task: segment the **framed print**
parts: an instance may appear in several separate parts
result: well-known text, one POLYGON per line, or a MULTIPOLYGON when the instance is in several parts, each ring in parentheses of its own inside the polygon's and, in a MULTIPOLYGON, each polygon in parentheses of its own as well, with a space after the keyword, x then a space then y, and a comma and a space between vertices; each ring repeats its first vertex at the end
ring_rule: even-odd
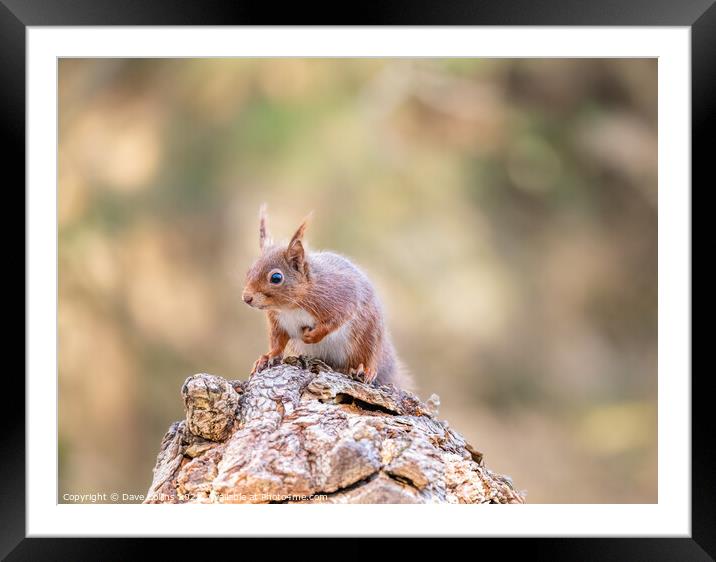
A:
POLYGON ((691 183, 708 168, 705 136, 711 131, 716 11, 711 2, 606 3, 597 8, 566 0, 538 8, 526 2, 459 2, 439 8, 413 3, 357 12, 352 22, 330 14, 246 12, 209 3, 158 2, 151 6, 2 0, 0 7, 5 160, 26 190, 26 380, 7 377, 17 409, 4 437, 8 462, 3 464, 3 556, 13 559, 91 556, 99 549, 121 559, 144 547, 121 539, 193 537, 481 537, 500 550, 517 546, 555 558, 707 560, 714 556, 714 491, 705 375, 691 370, 691 183))

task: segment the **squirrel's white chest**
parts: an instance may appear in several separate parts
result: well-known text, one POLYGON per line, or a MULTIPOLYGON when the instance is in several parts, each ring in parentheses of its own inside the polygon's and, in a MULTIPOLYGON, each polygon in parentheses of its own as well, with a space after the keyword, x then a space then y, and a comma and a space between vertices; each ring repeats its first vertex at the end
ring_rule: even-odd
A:
POLYGON ((302 309, 279 311, 278 318, 278 323, 284 329, 291 339, 289 346, 291 352, 317 358, 336 368, 342 367, 347 363, 350 328, 350 322, 346 323, 336 330, 327 335, 324 339, 315 344, 307 344, 302 341, 303 328, 307 326, 313 328, 317 320, 308 312, 302 309))
POLYGON ((278 323, 286 332, 291 338, 301 338, 303 332, 303 328, 307 326, 312 328, 315 324, 316 320, 310 313, 302 309, 298 308, 299 309, 285 310, 281 310, 278 314, 278 323))

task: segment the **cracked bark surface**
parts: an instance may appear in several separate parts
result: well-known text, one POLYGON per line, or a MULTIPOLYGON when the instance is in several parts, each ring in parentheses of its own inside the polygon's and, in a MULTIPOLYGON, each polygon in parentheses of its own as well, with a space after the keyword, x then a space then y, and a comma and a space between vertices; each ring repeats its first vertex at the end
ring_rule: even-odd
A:
POLYGON ((524 494, 515 489, 510 479, 485 467, 481 454, 437 416, 437 396, 423 403, 413 394, 387 386, 373 387, 334 372, 318 360, 290 357, 280 364, 255 375, 247 381, 230 381, 214 375, 198 374, 188 378, 181 390, 187 418, 172 424, 162 441, 145 503, 524 503, 524 494))

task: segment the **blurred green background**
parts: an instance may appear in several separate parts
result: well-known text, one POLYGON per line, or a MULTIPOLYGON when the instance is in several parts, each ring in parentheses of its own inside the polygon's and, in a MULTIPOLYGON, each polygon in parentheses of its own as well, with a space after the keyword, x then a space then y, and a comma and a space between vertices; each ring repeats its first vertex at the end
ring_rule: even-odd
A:
POLYGON ((346 253, 369 273, 382 296, 397 349, 414 374, 423 399, 435 392, 442 398, 440 416, 484 453, 489 468, 511 475, 530 503, 657 502, 657 63, 655 59, 399 59, 62 59, 59 63, 59 493, 146 493, 161 439, 171 422, 184 416, 179 390, 186 376, 201 371, 244 380, 254 360, 267 349, 264 316, 241 302, 244 273, 258 252, 257 213, 260 202, 268 202, 273 236, 286 239, 308 211, 316 211, 308 233, 309 246, 346 253))

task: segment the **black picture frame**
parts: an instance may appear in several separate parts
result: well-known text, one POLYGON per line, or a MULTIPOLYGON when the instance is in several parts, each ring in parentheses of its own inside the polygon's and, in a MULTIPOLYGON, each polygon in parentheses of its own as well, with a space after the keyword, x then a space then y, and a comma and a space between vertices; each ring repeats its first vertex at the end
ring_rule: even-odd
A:
MULTIPOLYGON (((706 187, 715 185, 710 142, 716 121, 711 107, 716 99, 716 7, 713 0, 598 0, 454 0, 440 3, 423 0, 403 0, 370 7, 362 3, 325 5, 286 4, 279 9, 270 4, 231 3, 217 0, 188 1, 174 0, 0 0, 0 74, 3 83, 0 111, 4 143, 6 195, 19 192, 19 186, 25 184, 25 158, 26 30, 27 26, 154 25, 462 25, 653 26, 686 26, 691 28, 692 130, 692 182, 698 181, 706 187)), ((581 538, 487 539, 480 544, 478 555, 490 549, 513 555, 523 553, 547 559, 612 560, 713 560, 716 556, 716 468, 709 444, 716 429, 707 389, 709 373, 692 372, 692 531, 691 538, 581 538)), ((6 372, 0 472, 0 555, 10 560, 42 559, 126 559, 135 555, 147 554, 148 543, 157 544, 157 539, 133 539, 25 538, 25 383, 17 374, 6 372)), ((206 554, 205 546, 174 539, 169 545, 162 541, 161 548, 181 551, 185 556, 206 554)), ((18 207, 6 205, 6 213, 16 214, 18 207)))

